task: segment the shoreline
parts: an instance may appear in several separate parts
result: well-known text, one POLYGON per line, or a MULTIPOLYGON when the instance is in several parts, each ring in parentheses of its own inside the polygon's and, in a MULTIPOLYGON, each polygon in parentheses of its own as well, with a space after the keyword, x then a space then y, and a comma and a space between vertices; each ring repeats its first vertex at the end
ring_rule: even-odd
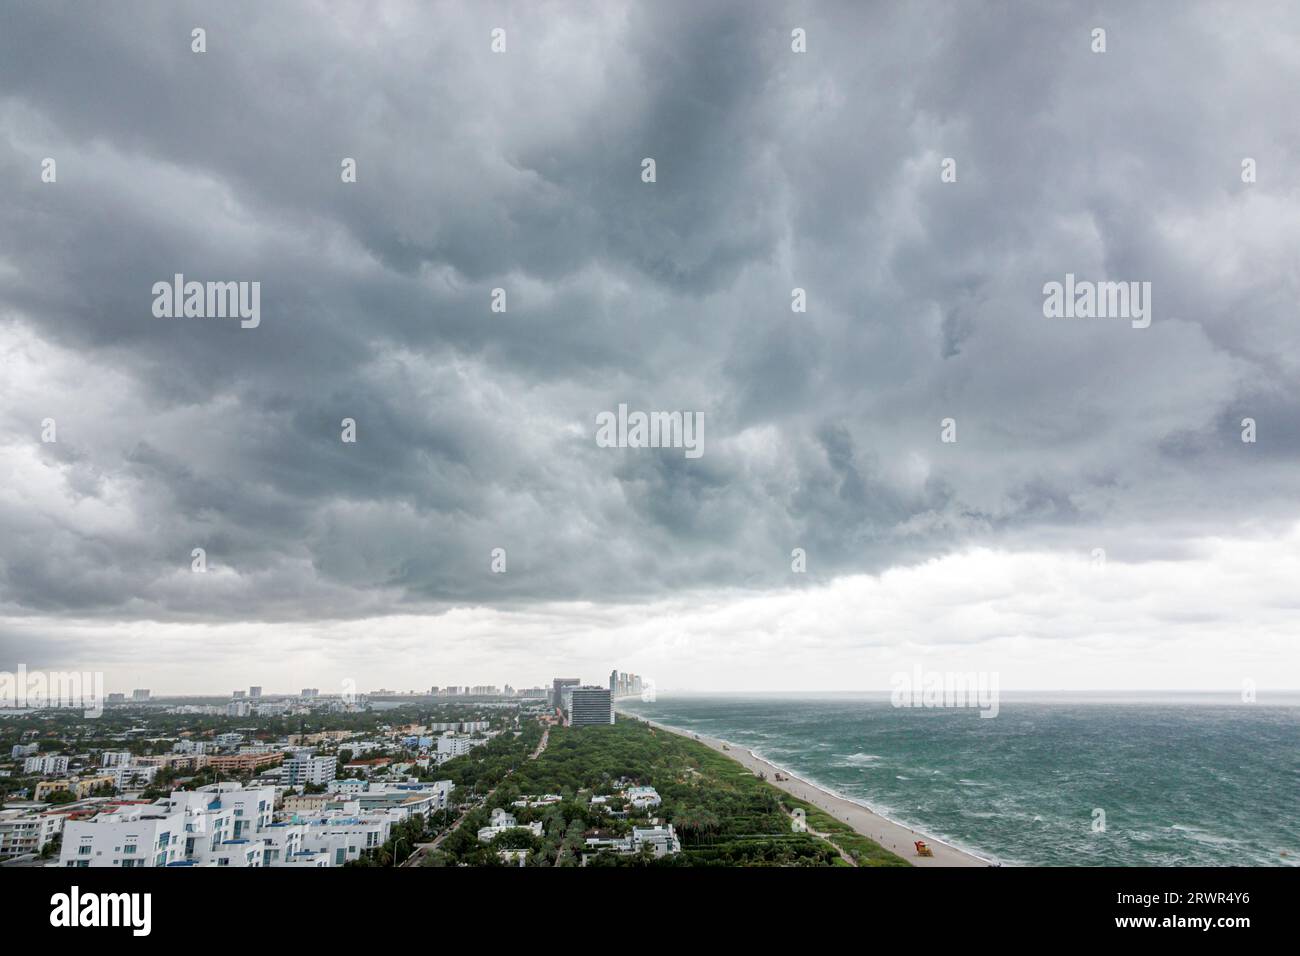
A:
POLYGON ((919 867, 984 867, 998 865, 968 851, 962 850, 924 832, 887 818, 863 804, 838 795, 758 756, 748 749, 735 743, 665 724, 615 707, 616 713, 690 740, 695 740, 725 755, 752 772, 766 774, 766 782, 816 806, 849 825, 858 833, 900 856, 910 864, 919 867), (916 857, 912 843, 922 838, 933 851, 933 857, 916 857), (774 778, 778 772, 787 779, 778 781, 774 778))

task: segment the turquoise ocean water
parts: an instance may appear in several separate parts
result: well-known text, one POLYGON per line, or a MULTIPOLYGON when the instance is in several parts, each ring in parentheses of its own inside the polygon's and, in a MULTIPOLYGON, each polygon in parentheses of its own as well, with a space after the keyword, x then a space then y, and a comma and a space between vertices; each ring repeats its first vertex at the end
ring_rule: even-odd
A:
POLYGON ((732 741, 816 784, 979 855, 1009 865, 1300 865, 1300 696, 1294 694, 1246 705, 1230 694, 1003 694, 997 718, 980 718, 975 710, 891 707, 887 694, 659 695, 656 701, 624 700, 620 708, 675 727, 732 741), (1105 810, 1105 832, 1093 831, 1094 808, 1105 810))

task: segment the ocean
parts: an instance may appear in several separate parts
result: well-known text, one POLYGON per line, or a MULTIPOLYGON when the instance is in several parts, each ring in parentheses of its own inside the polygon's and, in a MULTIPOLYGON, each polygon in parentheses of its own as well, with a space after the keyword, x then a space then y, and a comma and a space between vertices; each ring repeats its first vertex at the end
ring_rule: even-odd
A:
POLYGON ((977 855, 1003 864, 1081 866, 1300 865, 1300 695, 1247 704, 1230 694, 1002 694, 998 716, 984 719, 973 709, 893 708, 887 694, 660 694, 655 702, 621 699, 619 708, 677 728, 729 740, 824 788, 977 855))

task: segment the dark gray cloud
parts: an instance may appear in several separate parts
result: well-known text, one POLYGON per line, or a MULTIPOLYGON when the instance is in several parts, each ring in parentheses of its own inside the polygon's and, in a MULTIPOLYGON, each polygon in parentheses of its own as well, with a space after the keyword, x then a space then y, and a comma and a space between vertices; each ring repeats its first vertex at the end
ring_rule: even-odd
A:
POLYGON ((1284 5, 801 5, 735 4, 391 4, 343 9, 298 4, 8 4, 0 41, 0 342, 8 373, 0 387, 0 455, 8 477, 0 502, 0 605, 8 615, 186 621, 311 620, 484 604, 653 599, 688 589, 767 589, 911 563, 977 543, 1178 556, 1187 537, 1295 518, 1300 432, 1296 306, 1298 14, 1284 5), (174 275, 262 282, 262 325, 151 317, 151 285, 174 275), (1041 285, 1065 275, 1153 283, 1154 323, 1043 319, 1041 285), (596 448, 594 416, 617 406, 704 412, 705 455, 596 448), (808 549, 809 577, 791 578, 791 548, 808 549), (213 572, 190 574, 191 548, 205 547, 213 572), (359 183, 339 182, 341 158, 358 159, 359 183), (808 54, 789 52, 792 27, 808 29, 808 54), (58 184, 39 182, 42 157, 58 159, 58 184), (1244 416, 1258 419, 1259 444, 1239 442, 1244 416), (207 29, 208 53, 189 52, 191 27, 207 29), (1242 157, 1259 161, 1259 183, 1241 184, 1242 157), (1108 29, 1108 53, 1088 50, 1093 26, 1108 29), (494 26, 508 29, 508 53, 488 51, 494 26), (493 287, 507 289, 509 312, 488 312, 493 287), (338 441, 343 417, 358 421, 358 444, 338 441), (509 572, 488 572, 494 547, 507 549, 509 572), (956 157, 958 182, 940 183, 939 162, 956 157), (657 159, 658 183, 640 182, 642 157, 657 159), (939 443, 944 417, 957 419, 958 443, 939 443), (790 312, 794 286, 807 289, 808 313, 790 312), (39 442, 43 418, 57 420, 58 443, 39 442))

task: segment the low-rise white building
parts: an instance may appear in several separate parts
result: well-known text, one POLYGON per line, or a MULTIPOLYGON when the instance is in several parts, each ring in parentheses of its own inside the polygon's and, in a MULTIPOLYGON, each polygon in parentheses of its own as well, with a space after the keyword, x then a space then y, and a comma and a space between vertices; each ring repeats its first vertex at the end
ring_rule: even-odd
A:
POLYGON ((546 806, 562 802, 563 798, 560 794, 544 794, 540 795, 526 795, 513 802, 512 806, 523 808, 533 808, 546 806))
POLYGON ((330 812, 302 821, 305 826, 301 849, 309 853, 320 853, 326 856, 331 866, 341 866, 348 862, 358 860, 365 851, 379 848, 387 841, 391 828, 392 820, 386 813, 367 816, 355 816, 340 812, 330 812))
POLYGON ((492 812, 489 825, 479 829, 477 836, 480 842, 489 843, 498 835, 512 830, 528 830, 536 836, 542 837, 543 825, 541 821, 523 825, 519 824, 515 816, 501 808, 495 808, 492 812))
POLYGON ((0 810, 0 860, 38 853, 61 832, 65 818, 57 814, 38 813, 23 809, 0 810))
MULTIPOLYGON (((585 849, 590 853, 608 851, 623 855, 639 854, 648 846, 655 859, 681 852, 680 842, 672 825, 665 826, 634 827, 629 835, 621 836, 608 831, 596 830, 588 831, 584 836, 585 849)), ((585 854, 582 861, 586 864, 585 854)))
POLYGON ((332 794, 352 794, 364 792, 368 788, 369 784, 365 778, 343 778, 327 781, 327 791, 332 794))
POLYGON ((643 846, 650 846, 656 858, 667 855, 679 853, 681 849, 680 843, 672 825, 658 826, 646 828, 634 827, 632 835, 632 852, 640 852, 643 846))
POLYGON ((653 787, 645 786, 629 787, 623 794, 626 807, 637 810, 642 810, 657 806, 662 802, 660 796, 653 787))

